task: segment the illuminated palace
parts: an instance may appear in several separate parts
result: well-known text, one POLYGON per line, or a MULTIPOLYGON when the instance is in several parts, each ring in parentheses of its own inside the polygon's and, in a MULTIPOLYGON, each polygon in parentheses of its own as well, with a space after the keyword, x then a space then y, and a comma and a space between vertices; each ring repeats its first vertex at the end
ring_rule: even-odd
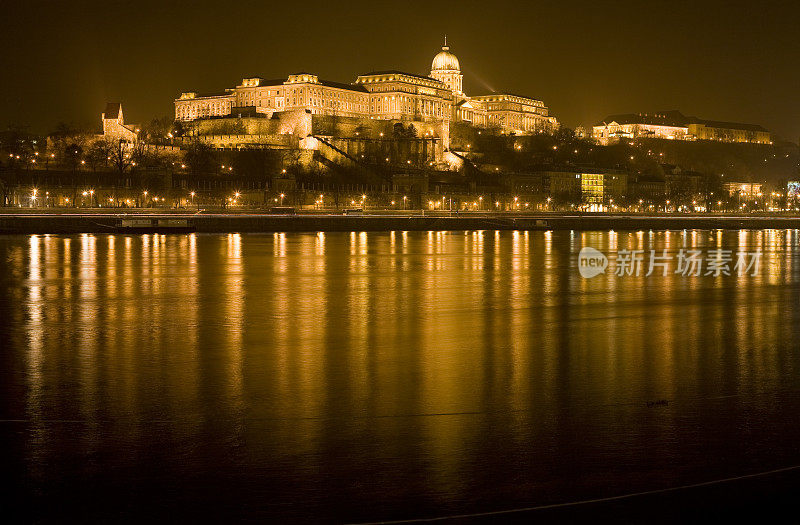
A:
POLYGON ((729 142, 759 144, 772 144, 771 133, 760 125, 705 120, 694 117, 688 117, 675 110, 650 113, 612 115, 593 126, 592 137, 600 143, 606 145, 622 140, 653 138, 676 140, 707 140, 721 142, 729 142))
MULTIPOLYGON (((480 127, 493 127, 505 134, 527 134, 553 131, 559 127, 543 102, 535 99, 506 93, 499 93, 470 97, 463 92, 463 79, 458 58, 451 52, 446 43, 433 60, 429 76, 392 70, 363 73, 351 84, 326 81, 311 73, 291 74, 286 79, 268 80, 258 77, 243 79, 239 85, 221 92, 203 95, 193 92, 184 92, 175 102, 175 118, 184 122, 246 115, 290 122, 298 120, 286 118, 286 114, 318 115, 376 121, 383 120, 422 124, 422 128, 438 135, 445 150, 449 147, 449 124, 455 122, 464 122, 480 127)), ((279 133, 297 133, 299 139, 317 134, 311 125, 297 129, 296 125, 291 128, 280 128, 279 133)))

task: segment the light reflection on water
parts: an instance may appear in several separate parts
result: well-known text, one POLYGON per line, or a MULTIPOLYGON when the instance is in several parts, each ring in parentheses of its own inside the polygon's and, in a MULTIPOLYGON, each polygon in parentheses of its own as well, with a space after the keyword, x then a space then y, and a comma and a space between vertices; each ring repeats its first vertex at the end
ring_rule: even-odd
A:
POLYGON ((190 501, 199 515, 308 517, 319 513, 345 520, 446 514, 561 501, 649 489, 798 462, 796 411, 798 407, 798 231, 543 232, 511 231, 107 236, 103 235, 1 237, 3 305, 2 430, 5 452, 24 498, 45 490, 68 505, 82 505, 91 487, 94 513, 154 501, 163 508, 190 501), (623 249, 665 250, 721 248, 763 252, 759 276, 701 277, 668 276, 580 278, 576 254, 586 245, 611 253, 623 249), (646 406, 667 399, 667 406, 646 406))

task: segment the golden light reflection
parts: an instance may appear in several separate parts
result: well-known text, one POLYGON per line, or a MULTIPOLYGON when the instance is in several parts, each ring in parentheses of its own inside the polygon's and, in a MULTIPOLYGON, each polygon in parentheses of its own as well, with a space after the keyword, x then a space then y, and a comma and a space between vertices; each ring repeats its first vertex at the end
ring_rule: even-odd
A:
POLYGON ((277 457, 313 471, 325 467, 321 455, 338 445, 338 435, 368 436, 393 453, 424 442, 425 459, 418 467, 442 486, 464 491, 463 469, 480 460, 467 450, 499 421, 509 451, 524 451, 579 415, 588 432, 605 432, 603 424, 591 416, 594 410, 613 410, 628 439, 644 442, 655 433, 669 436, 667 448, 683 423, 665 416, 637 435, 643 411, 607 407, 637 407, 655 399, 696 399, 752 392, 783 382, 800 337, 790 320, 798 297, 796 267, 797 231, 749 232, 702 232, 429 232, 221 235, 34 236, 2 239, 10 297, 20 307, 11 312, 8 352, 18 352, 24 365, 25 413, 37 435, 30 443, 43 468, 57 456, 45 423, 56 415, 90 423, 94 430, 71 444, 87 458, 103 446, 97 425, 126 421, 123 444, 134 449, 144 441, 154 420, 177 442, 202 436, 211 426, 225 444, 258 443, 248 452, 259 465, 277 457), (677 252, 679 248, 716 247, 764 252, 762 276, 686 277, 672 273, 643 278, 598 277, 584 280, 576 270, 576 254, 587 244, 608 253, 624 248, 677 252))

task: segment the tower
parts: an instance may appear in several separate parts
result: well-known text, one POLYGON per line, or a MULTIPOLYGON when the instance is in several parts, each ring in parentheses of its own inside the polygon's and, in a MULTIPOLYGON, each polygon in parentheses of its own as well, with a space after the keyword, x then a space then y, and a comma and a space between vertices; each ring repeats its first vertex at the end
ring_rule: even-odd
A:
POLYGON ((449 47, 445 36, 444 44, 441 51, 434 58, 432 64, 431 77, 442 82, 448 86, 455 95, 463 96, 463 75, 461 74, 459 61, 456 56, 449 51, 449 47))

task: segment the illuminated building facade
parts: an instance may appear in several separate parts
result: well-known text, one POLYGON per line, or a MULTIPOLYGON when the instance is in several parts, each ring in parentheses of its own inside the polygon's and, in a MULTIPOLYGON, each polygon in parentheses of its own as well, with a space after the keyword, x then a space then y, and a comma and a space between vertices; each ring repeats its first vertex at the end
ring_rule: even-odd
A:
POLYGON ((125 142, 134 142, 138 135, 139 130, 135 125, 125 124, 123 112, 121 103, 107 103, 105 110, 101 115, 103 134, 104 137, 111 140, 121 140, 125 142))
POLYGON ((737 197, 740 202, 748 202, 757 200, 763 196, 763 189, 761 183, 738 182, 723 183, 723 187, 730 197, 737 197))
POLYGON ((678 111, 665 111, 667 112, 610 115, 592 128, 592 138, 605 145, 622 140, 631 140, 651 138, 675 140, 708 140, 720 142, 772 144, 771 132, 758 125, 704 120, 694 117, 687 117, 678 111))
POLYGON ((608 117, 602 122, 593 126, 592 137, 605 145, 621 139, 653 138, 687 140, 690 133, 684 117, 678 111, 649 114, 645 113, 614 115, 608 117))
POLYGON ((787 198, 792 201, 800 200, 800 181, 788 181, 787 186, 787 198))
POLYGON ((628 180, 627 175, 624 171, 614 170, 608 170, 589 172, 583 172, 572 169, 562 169, 560 170, 550 170, 543 172, 543 186, 548 195, 560 202, 569 201, 583 205, 592 211, 600 211, 602 206, 613 203, 615 198, 618 202, 627 195, 628 180))
POLYGON ((760 125, 711 121, 695 119, 695 121, 688 124, 689 134, 699 140, 710 140, 724 142, 766 144, 772 144, 772 138, 771 133, 760 125))
POLYGON ((458 59, 450 50, 446 43, 434 58, 429 77, 393 70, 372 72, 361 75, 351 84, 327 81, 309 73, 294 74, 285 79, 268 80, 258 77, 244 78, 239 86, 218 93, 202 94, 185 91, 175 102, 175 119, 186 122, 217 117, 235 117, 239 114, 256 112, 271 118, 274 113, 301 110, 309 114, 414 122, 436 122, 448 126, 450 122, 463 122, 482 127, 495 126, 503 133, 525 134, 555 131, 559 125, 542 101, 511 94, 496 94, 468 97, 463 90, 463 77, 458 59))

